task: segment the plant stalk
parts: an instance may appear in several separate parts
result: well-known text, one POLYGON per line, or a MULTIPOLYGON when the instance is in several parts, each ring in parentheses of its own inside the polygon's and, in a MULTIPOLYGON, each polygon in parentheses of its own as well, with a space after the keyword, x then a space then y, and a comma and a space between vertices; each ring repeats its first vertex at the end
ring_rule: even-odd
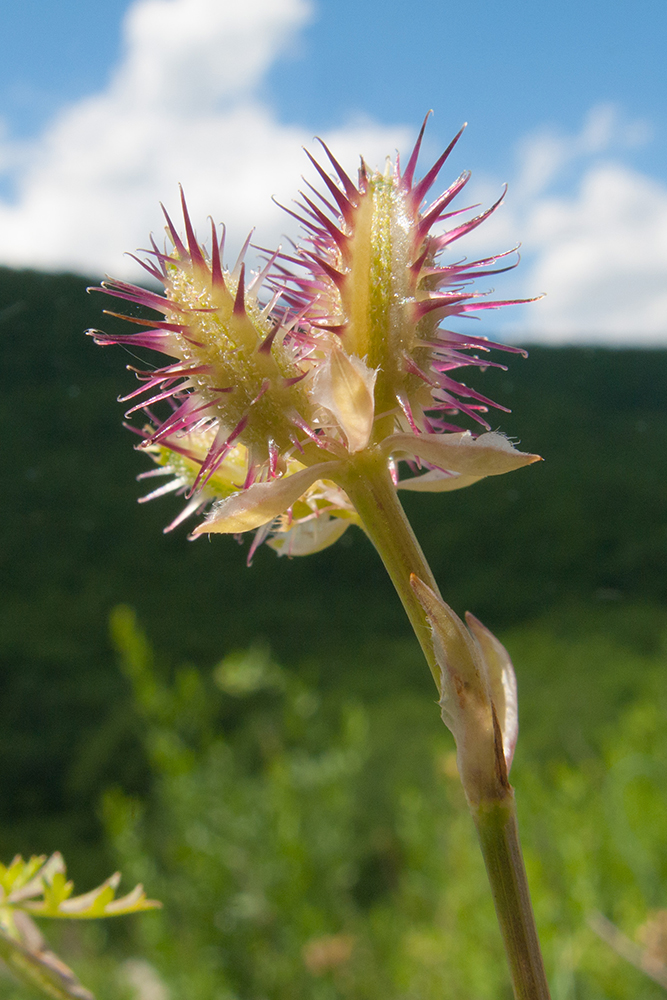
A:
MULTIPOLYGON (((507 957, 516 1000, 550 1000, 519 839, 513 791, 511 787, 505 796, 471 805, 507 957)), ((365 530, 381 557, 416 634, 438 689, 440 692, 440 669, 435 657, 430 625, 410 583, 410 576, 413 572, 438 595, 438 588, 424 555, 404 512, 383 456, 368 449, 350 463, 346 475, 338 480, 347 493, 361 519, 365 530)))
POLYGON ((410 575, 414 573, 439 595, 437 584, 400 502, 384 456, 369 450, 359 454, 349 466, 346 475, 338 478, 338 482, 344 488, 361 519, 364 529, 380 555, 415 632, 439 692, 440 689, 440 672, 434 653, 430 627, 423 609, 410 583, 410 575))
POLYGON ((550 996, 537 933, 519 837, 513 789, 505 799, 482 803, 472 810, 507 956, 516 1000, 549 1000, 550 996))

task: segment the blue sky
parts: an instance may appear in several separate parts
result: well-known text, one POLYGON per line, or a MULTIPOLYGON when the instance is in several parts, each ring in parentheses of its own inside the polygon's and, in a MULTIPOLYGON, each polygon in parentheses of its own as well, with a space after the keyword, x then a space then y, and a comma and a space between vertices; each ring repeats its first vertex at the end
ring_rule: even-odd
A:
POLYGON ((351 168, 357 151, 377 165, 398 146, 405 151, 427 109, 434 108, 425 152, 434 156, 464 120, 470 124, 442 184, 465 167, 473 169, 472 200, 493 201, 504 181, 511 183, 506 205, 463 252, 489 252, 521 240, 523 264, 497 291, 508 296, 548 291, 545 302, 490 319, 493 332, 553 341, 664 343, 667 339, 667 81, 664 65, 667 5, 637 0, 633 3, 549 2, 386 3, 319 0, 255 0, 239 12, 237 0, 111 0, 95 5, 79 0, 24 0, 3 10, 4 53, 0 71, 0 262, 93 273, 129 271, 121 251, 145 244, 147 230, 159 231, 158 199, 174 207, 177 183, 183 181, 194 212, 228 221, 233 240, 240 243, 255 220, 261 240, 274 243, 288 226, 269 203, 270 193, 289 200, 296 192, 305 163, 299 147, 316 133, 328 137, 351 168))

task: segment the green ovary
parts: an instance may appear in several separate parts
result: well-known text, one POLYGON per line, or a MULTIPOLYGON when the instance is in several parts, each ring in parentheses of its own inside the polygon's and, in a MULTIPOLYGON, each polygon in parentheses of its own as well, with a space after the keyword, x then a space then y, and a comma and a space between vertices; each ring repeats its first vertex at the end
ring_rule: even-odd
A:
POLYGON ((409 268, 415 255, 415 221, 402 193, 397 187, 392 177, 376 174, 369 180, 369 189, 361 198, 354 222, 348 280, 342 291, 341 298, 348 324, 343 343, 347 351, 364 359, 370 368, 378 370, 375 392, 375 412, 381 414, 395 409, 397 394, 406 392, 415 379, 404 371, 404 352, 413 353, 415 344, 415 325, 410 316, 410 305, 414 296, 414 281, 409 268))
MULTIPOLYGON (((208 370, 191 376, 190 381, 198 393, 209 405, 209 415, 217 418, 230 434, 244 416, 249 415, 248 425, 238 439, 252 449, 254 461, 264 461, 268 456, 268 441, 273 439, 281 451, 291 448, 294 427, 287 414, 304 411, 304 395, 301 385, 285 385, 286 381, 301 374, 290 353, 277 338, 269 352, 258 352, 259 348, 271 331, 273 325, 264 318, 253 300, 246 301, 246 314, 236 315, 233 311, 233 288, 211 290, 209 277, 181 268, 171 281, 170 297, 188 310, 188 337, 180 337, 182 359, 197 367, 205 365, 208 370)), ((183 322, 183 314, 175 312, 167 317, 171 322, 183 322)))

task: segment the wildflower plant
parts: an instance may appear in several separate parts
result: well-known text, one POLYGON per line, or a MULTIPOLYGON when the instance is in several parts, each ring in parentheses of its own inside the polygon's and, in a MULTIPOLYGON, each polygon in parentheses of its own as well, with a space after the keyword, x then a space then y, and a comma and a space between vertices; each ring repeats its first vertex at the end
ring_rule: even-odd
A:
POLYGON ((147 899, 142 886, 138 885, 127 895, 116 899, 115 891, 120 881, 120 873, 115 873, 94 890, 79 896, 73 896, 73 883, 67 879, 65 863, 60 853, 56 852, 50 856, 33 856, 27 862, 19 855, 7 866, 0 864, 0 956, 9 970, 25 985, 57 1000, 94 1000, 93 994, 82 985, 72 970, 49 949, 33 918, 52 918, 74 920, 84 920, 123 915, 153 909, 160 906, 158 902, 147 899))
POLYGON ((323 143, 324 163, 307 154, 322 184, 308 187, 292 214, 302 224, 302 240, 289 252, 268 252, 262 270, 248 275, 245 262, 249 239, 231 271, 224 265, 224 237, 212 222, 208 247, 199 241, 182 195, 183 236, 166 212, 167 245, 162 250, 155 241, 143 266, 164 287, 164 295, 113 279, 102 286, 106 294, 150 310, 156 318, 125 317, 142 329, 121 335, 90 331, 98 345, 119 344, 159 351, 170 360, 161 368, 134 369, 140 384, 127 397, 131 425, 155 465, 141 478, 166 478, 145 500, 173 491, 184 495, 186 505, 166 531, 193 515, 201 516, 190 536, 253 533, 249 557, 264 540, 281 555, 304 555, 332 545, 352 524, 362 527, 380 554, 413 626, 438 689, 443 718, 456 738, 459 772, 478 829, 510 963, 516 997, 548 997, 518 840, 509 770, 517 734, 516 686, 510 658, 496 638, 470 615, 467 629, 440 597, 436 583, 401 506, 397 491, 448 492, 535 462, 540 456, 521 452, 489 423, 489 409, 505 409, 459 379, 459 368, 503 367, 489 352, 520 353, 519 349, 451 329, 455 322, 508 304, 472 287, 473 282, 508 270, 517 263, 516 250, 472 261, 452 254, 453 246, 495 212, 502 199, 472 219, 452 205, 471 176, 466 171, 430 203, 427 198, 461 131, 422 178, 415 179, 425 123, 404 168, 398 156, 379 173, 362 162, 354 182, 323 143))

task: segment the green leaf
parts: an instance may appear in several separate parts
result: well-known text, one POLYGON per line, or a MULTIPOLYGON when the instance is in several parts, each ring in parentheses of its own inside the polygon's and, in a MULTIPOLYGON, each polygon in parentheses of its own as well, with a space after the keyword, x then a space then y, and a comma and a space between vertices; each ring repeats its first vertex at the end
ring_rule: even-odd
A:
POLYGON ((87 893, 72 897, 74 886, 72 881, 67 880, 65 863, 59 852, 55 852, 47 861, 43 856, 33 857, 27 863, 18 855, 9 867, 0 869, 0 884, 4 890, 4 898, 0 900, 0 905, 7 911, 24 910, 35 916, 62 918, 85 919, 123 915, 161 907, 159 902, 147 899, 142 886, 138 885, 124 897, 115 898, 115 892, 121 878, 120 872, 116 872, 96 888, 87 893))

